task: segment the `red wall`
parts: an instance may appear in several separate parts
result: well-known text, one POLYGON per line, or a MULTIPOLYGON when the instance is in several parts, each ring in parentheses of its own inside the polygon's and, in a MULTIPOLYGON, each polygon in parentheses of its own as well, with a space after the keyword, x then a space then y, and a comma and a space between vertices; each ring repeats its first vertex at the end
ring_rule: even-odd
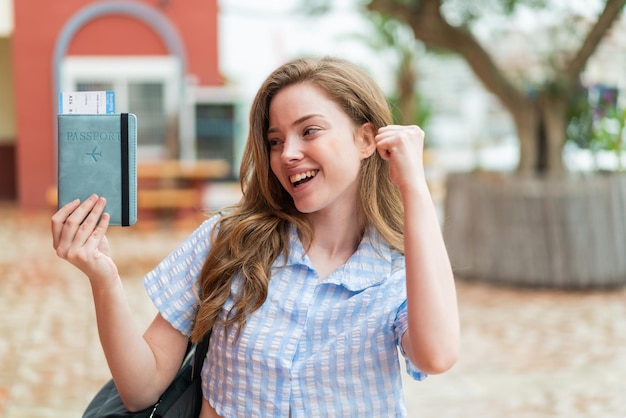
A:
MULTIPOLYGON (((44 1, 36 0, 20 0, 14 2, 13 69, 17 139, 16 143, 17 191, 20 206, 26 208, 38 208, 47 206, 45 195, 48 188, 55 185, 56 180, 54 120, 56 109, 53 97, 52 62, 55 44, 59 35, 72 16, 84 7, 96 2, 84 0, 44 1)), ((168 18, 178 31, 186 49, 188 72, 196 76, 201 85, 220 85, 222 81, 219 71, 217 43, 217 0, 188 0, 184 2, 167 0, 140 1, 154 8, 168 18)), ((76 33, 68 48, 68 55, 151 55, 167 53, 164 43, 153 29, 142 22, 126 16, 109 15, 90 21, 76 33)))

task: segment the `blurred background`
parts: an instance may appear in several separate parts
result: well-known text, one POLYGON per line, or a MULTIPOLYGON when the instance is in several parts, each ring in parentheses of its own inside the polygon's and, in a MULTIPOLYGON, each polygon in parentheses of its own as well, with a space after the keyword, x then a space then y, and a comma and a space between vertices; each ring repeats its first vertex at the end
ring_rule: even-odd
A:
POLYGON ((88 285, 81 274, 55 257, 49 241, 49 217, 56 208, 56 130, 57 94, 62 91, 114 90, 117 111, 138 115, 138 224, 130 229, 112 229, 110 238, 139 326, 145 327, 155 313, 141 286, 141 276, 185 238, 209 211, 239 199, 238 167, 247 132, 247 111, 261 81, 282 62, 301 55, 335 55, 350 59, 372 74, 388 96, 397 124, 419 124, 427 132, 425 167, 457 278, 463 333, 461 360, 450 372, 418 382, 405 382, 409 417, 625 417, 626 357, 625 307, 626 257, 626 179, 623 174, 626 133, 626 0, 413 0, 279 0, 265 3, 248 0, 66 0, 62 2, 0 0, 0 319, 0 418, 80 416, 89 400, 109 376, 96 333, 88 285))

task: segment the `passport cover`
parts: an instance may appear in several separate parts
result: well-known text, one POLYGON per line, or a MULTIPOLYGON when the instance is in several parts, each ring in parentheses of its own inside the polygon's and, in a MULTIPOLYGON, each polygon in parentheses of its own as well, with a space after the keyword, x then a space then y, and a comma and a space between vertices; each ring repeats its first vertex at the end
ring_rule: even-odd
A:
POLYGON ((135 115, 130 113, 119 114, 57 114, 58 140, 58 208, 77 198, 83 201, 94 193, 107 199, 105 211, 111 215, 110 225, 130 226, 137 222, 137 181, 136 162, 137 120, 135 115))

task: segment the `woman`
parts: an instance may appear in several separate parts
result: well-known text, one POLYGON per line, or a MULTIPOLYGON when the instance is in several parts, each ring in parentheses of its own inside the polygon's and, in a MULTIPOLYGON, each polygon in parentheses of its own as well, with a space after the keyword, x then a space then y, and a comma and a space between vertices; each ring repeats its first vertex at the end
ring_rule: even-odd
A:
POLYGON ((366 73, 347 61, 330 57, 296 59, 273 71, 258 91, 250 112, 250 129, 240 172, 243 197, 239 203, 204 222, 187 240, 143 279, 159 313, 143 335, 130 322, 131 313, 105 236, 109 218, 104 210, 105 199, 95 196, 63 206, 52 218, 53 243, 58 255, 84 271, 91 282, 102 345, 119 392, 128 409, 141 409, 153 403, 169 384, 181 362, 190 335, 195 342, 212 329, 211 341, 202 373, 204 399, 201 417, 280 416, 405 416, 397 347, 407 359, 407 371, 416 379, 448 370, 456 361, 459 343, 459 321, 453 275, 425 177, 422 159, 424 134, 418 126, 393 126, 385 96, 366 73))

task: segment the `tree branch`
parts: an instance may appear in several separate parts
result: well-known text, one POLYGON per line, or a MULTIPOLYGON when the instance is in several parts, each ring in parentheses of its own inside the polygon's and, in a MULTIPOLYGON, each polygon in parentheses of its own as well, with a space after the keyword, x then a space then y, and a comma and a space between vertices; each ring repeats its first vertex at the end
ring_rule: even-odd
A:
POLYGON ((524 94, 512 83, 498 67, 492 58, 469 31, 449 24, 440 13, 441 0, 422 0, 410 2, 404 2, 384 0, 372 0, 368 5, 368 9, 393 18, 410 26, 414 33, 416 38, 428 45, 454 52, 462 56, 488 90, 502 100, 504 106, 510 109, 523 106, 526 101, 524 94))
POLYGON ((613 24, 620 16, 626 2, 626 0, 607 0, 605 7, 603 11, 590 31, 577 54, 572 59, 567 67, 566 71, 567 77, 569 82, 573 82, 584 69, 588 60, 597 48, 604 36, 610 29, 613 24))

